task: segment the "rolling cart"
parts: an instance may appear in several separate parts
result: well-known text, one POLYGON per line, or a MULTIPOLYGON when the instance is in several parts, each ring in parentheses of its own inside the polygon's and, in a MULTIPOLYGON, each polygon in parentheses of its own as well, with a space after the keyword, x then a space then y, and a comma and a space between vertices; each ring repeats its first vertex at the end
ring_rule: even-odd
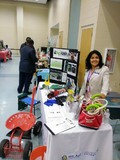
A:
POLYGON ((32 151, 33 146, 31 141, 27 141, 23 147, 22 143, 22 139, 31 139, 31 130, 33 126, 33 133, 35 136, 39 134, 41 130, 42 126, 42 122, 40 121, 39 121, 36 122, 36 119, 35 115, 32 112, 32 105, 30 111, 31 112, 19 112, 15 114, 14 114, 7 119, 6 123, 6 127, 12 130, 6 135, 9 136, 10 136, 10 140, 6 139, 3 139, 0 144, 0 157, 5 158, 9 157, 9 154, 12 152, 16 160, 20 158, 17 156, 21 155, 18 153, 23 153, 22 156, 22 160, 29 160, 30 154, 32 151), (18 142, 14 142, 15 138, 17 141, 18 142), (17 154, 14 153, 18 152, 17 153, 17 154), (15 156, 16 154, 16 158, 15 156))

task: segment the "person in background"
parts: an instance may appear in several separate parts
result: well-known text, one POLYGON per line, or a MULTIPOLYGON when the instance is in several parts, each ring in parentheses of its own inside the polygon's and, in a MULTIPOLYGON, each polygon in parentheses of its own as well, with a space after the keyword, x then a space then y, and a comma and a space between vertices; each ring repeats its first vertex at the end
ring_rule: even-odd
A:
POLYGON ((4 49, 5 47, 5 51, 6 49, 9 53, 8 57, 11 61, 12 59, 12 52, 10 48, 9 49, 8 45, 5 45, 4 49))
POLYGON ((80 98, 81 95, 83 95, 87 98, 91 98, 89 97, 95 94, 100 93, 100 98, 105 98, 109 90, 109 68, 103 64, 102 56, 100 52, 96 50, 94 50, 90 52, 87 57, 85 62, 86 66, 86 70, 83 84, 80 91, 78 98, 80 98))
POLYGON ((31 39, 29 39, 26 44, 27 45, 24 45, 21 49, 21 53, 19 65, 19 85, 17 90, 19 94, 20 93, 23 91, 23 93, 25 93, 29 94, 29 88, 33 75, 35 71, 35 64, 38 60, 36 56, 36 55, 33 45, 34 45, 34 41, 31 39), (24 92, 23 90, 24 88, 24 92))

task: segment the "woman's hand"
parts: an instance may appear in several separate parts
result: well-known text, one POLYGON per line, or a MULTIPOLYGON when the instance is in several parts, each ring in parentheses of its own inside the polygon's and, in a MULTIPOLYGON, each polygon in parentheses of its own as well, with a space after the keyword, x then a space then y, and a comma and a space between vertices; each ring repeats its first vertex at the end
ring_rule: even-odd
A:
POLYGON ((101 93, 100 96, 100 98, 105 99, 106 97, 107 96, 101 93))
POLYGON ((76 101, 80 101, 79 100, 81 96, 79 95, 77 96, 76 97, 76 101))
POLYGON ((78 95, 78 97, 77 95, 75 99, 77 99, 75 100, 79 102, 83 100, 84 99, 84 95, 79 96, 81 95, 78 95))

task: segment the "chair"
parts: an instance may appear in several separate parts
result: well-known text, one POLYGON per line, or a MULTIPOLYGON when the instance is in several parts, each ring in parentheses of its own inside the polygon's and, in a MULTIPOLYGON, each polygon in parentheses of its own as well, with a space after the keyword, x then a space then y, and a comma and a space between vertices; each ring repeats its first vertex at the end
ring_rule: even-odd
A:
MULTIPOLYGON (((37 87, 36 84, 33 88, 32 93, 32 97, 29 97, 28 95, 25 97, 20 99, 19 101, 28 106, 32 106, 30 108, 30 112, 31 114, 34 109, 34 115, 36 115, 35 112, 36 108, 35 108, 38 103, 39 105, 40 101, 35 100, 35 96, 37 87)), ((41 117, 41 113, 40 116, 37 117, 37 119, 41 117)))
POLYGON ((44 154, 46 151, 47 147, 45 146, 40 146, 36 148, 31 152, 30 156, 30 160, 34 160, 40 157, 43 158, 41 160, 45 159, 44 158, 44 154))

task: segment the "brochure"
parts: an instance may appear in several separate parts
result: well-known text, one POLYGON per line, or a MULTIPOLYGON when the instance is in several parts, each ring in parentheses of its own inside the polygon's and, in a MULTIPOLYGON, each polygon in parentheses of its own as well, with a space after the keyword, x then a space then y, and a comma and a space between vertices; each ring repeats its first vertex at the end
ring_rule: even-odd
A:
POLYGON ((75 125, 72 120, 71 120, 67 118, 63 118, 63 119, 58 120, 60 119, 58 119, 54 121, 50 122, 44 124, 47 129, 54 135, 58 134, 65 131, 70 129, 74 127, 75 127, 75 125))

